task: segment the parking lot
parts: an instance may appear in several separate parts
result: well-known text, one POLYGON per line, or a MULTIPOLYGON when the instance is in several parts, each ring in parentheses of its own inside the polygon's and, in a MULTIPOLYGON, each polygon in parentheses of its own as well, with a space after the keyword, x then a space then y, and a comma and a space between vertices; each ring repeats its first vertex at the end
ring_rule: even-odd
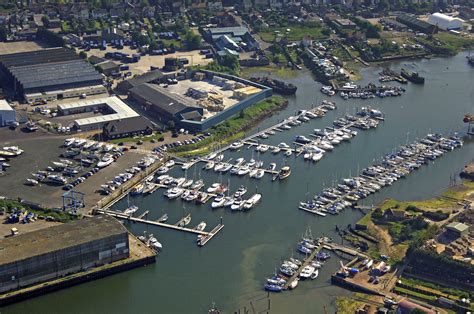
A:
MULTIPOLYGON (((151 66, 161 68, 165 65, 165 58, 171 58, 175 57, 178 58, 182 57, 187 58, 189 62, 188 66, 206 65, 214 59, 210 58, 206 59, 204 55, 200 54, 199 50, 194 51, 180 52, 176 52, 171 54, 163 55, 149 55, 149 54, 142 56, 138 62, 128 64, 130 68, 127 72, 129 71, 133 74, 141 74, 150 71, 151 66)), ((139 53, 137 50, 131 49, 127 46, 124 46, 123 49, 117 49, 107 46, 107 50, 93 49, 89 51, 85 51, 88 57, 95 56, 104 58, 106 53, 111 52, 120 52, 131 55, 139 53)), ((77 49, 78 52, 83 51, 82 49, 77 49)))
MULTIPOLYGON (((40 130, 33 133, 25 133, 18 129, 13 131, 3 127, 0 131, 0 141, 3 146, 19 146, 25 152, 17 157, 12 158, 7 162, 11 165, 4 174, 0 178, 0 195, 12 198, 21 198, 36 203, 40 204, 45 207, 62 207, 62 195, 65 192, 60 185, 54 185, 45 183, 41 183, 35 186, 29 186, 25 184, 27 178, 32 178, 32 173, 43 171, 52 165, 53 161, 58 161, 65 158, 61 158, 60 155, 65 152, 65 148, 61 147, 68 135, 52 135, 40 130)), ((85 193, 85 200, 86 208, 94 205, 102 196, 96 192, 104 182, 112 179, 127 168, 131 167, 148 153, 144 150, 138 149, 125 152, 125 156, 121 156, 114 162, 88 178, 83 182, 74 187, 74 190, 85 193)), ((92 167, 86 167, 74 177, 68 178, 68 182, 72 181, 83 173, 89 172, 92 167)), ((77 160, 73 162, 77 165, 77 160)))

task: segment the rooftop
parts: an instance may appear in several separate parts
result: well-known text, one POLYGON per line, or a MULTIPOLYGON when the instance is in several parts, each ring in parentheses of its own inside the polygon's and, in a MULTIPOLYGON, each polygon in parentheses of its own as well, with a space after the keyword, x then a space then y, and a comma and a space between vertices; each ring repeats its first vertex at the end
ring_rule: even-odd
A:
POLYGON ((239 37, 244 36, 247 32, 248 34, 248 30, 246 27, 242 26, 235 26, 233 27, 226 27, 210 28, 209 31, 212 35, 212 36, 230 34, 234 37, 239 37))
POLYGON ((13 109, 6 100, 2 99, 0 99, 0 110, 13 110, 13 109))
POLYGON ((78 55, 74 52, 65 48, 51 48, 49 49, 45 49, 33 51, 14 53, 10 54, 0 55, 0 61, 6 68, 12 67, 32 65, 36 64, 45 63, 58 62, 79 59, 78 55))
POLYGON ((448 229, 453 230, 459 232, 463 232, 469 229, 469 226, 466 224, 458 222, 452 222, 446 226, 448 229))
POLYGON ((78 126, 85 125, 105 123, 111 121, 121 119, 125 119, 139 116, 136 112, 116 96, 112 97, 108 97, 93 99, 78 101, 79 102, 66 103, 58 105, 58 109, 63 110, 76 109, 90 107, 100 105, 106 105, 115 112, 112 114, 86 118, 74 120, 78 126))
POLYGON ((146 83, 135 87, 130 90, 131 93, 137 95, 142 98, 154 105, 159 107, 164 110, 173 115, 180 112, 185 109, 189 107, 196 107, 195 102, 189 99, 177 94, 171 93, 163 88, 153 84, 146 83))
POLYGON ((109 135, 121 134, 134 132, 138 130, 144 130, 148 128, 152 129, 152 123, 148 120, 140 116, 136 116, 138 117, 133 117, 128 119, 111 121, 105 124, 104 127, 108 132, 109 135))
POLYGON ((46 63, 23 66, 18 66, 10 68, 11 72, 22 85, 24 89, 42 88, 50 86, 55 86, 59 85, 76 83, 88 81, 102 81, 102 76, 93 67, 84 60, 78 59, 52 63, 46 63))
POLYGON ((6 264, 53 252, 115 235, 127 233, 126 228, 121 225, 119 221, 112 217, 104 215, 78 220, 72 222, 43 229, 0 240, 0 264, 6 264))

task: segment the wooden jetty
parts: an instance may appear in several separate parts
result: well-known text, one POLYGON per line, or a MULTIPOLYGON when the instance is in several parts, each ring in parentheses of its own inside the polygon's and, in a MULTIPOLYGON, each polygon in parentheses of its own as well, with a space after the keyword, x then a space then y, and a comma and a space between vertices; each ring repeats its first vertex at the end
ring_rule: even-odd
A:
POLYGON ((369 258, 367 255, 360 252, 352 248, 345 246, 333 243, 324 242, 323 246, 321 246, 325 249, 332 251, 337 251, 353 256, 359 257, 364 259, 369 258))
POLYGON ((283 286, 285 290, 287 290, 292 282, 298 278, 300 274, 306 266, 308 266, 314 259, 317 254, 321 249, 318 247, 314 249, 311 254, 306 257, 303 261, 302 264, 289 279, 285 284, 284 286, 283 286))
POLYGON ((181 227, 175 224, 171 224, 163 223, 156 221, 148 220, 140 218, 132 217, 134 216, 124 214, 120 212, 113 211, 101 209, 96 210, 97 213, 106 214, 114 217, 120 219, 128 220, 129 221, 142 223, 155 226, 166 228, 173 230, 186 232, 202 236, 199 246, 203 246, 222 230, 224 228, 224 224, 221 223, 219 224, 209 232, 197 230, 191 228, 181 227))
MULTIPOLYGON (((250 135, 240 140, 240 141, 245 142, 252 142, 258 142, 254 139, 261 136, 261 135, 270 131, 274 131, 283 132, 282 126, 287 124, 294 119, 297 119, 306 114, 302 113, 291 117, 287 118, 267 128, 256 133, 250 135)), ((306 112, 311 112, 315 114, 320 118, 324 116, 324 114, 320 113, 323 109, 324 105, 320 105, 307 109, 306 108, 306 112)), ((231 145, 227 145, 213 152, 219 154, 229 149, 231 145)), ((257 144, 252 144, 255 145, 257 144)))
POLYGON ((146 211, 138 216, 139 219, 143 219, 147 214, 148 216, 149 210, 146 210, 146 211))
POLYGON ((203 246, 222 230, 224 226, 224 224, 220 223, 222 224, 219 224, 206 235, 201 238, 199 242, 198 240, 198 246, 203 246))

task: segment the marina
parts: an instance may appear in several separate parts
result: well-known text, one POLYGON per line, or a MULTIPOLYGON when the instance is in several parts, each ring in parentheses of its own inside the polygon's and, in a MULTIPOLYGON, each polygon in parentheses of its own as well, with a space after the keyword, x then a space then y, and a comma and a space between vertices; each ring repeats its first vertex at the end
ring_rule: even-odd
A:
MULTIPOLYGON (((358 201, 361 206, 369 206, 390 197, 402 200, 410 200, 432 197, 448 185, 450 177, 466 162, 471 160, 474 149, 472 142, 463 132, 466 128, 459 120, 470 108, 470 84, 472 73, 464 71, 465 55, 459 57, 416 61, 417 71, 426 78, 426 85, 407 84, 404 97, 388 97, 379 103, 377 99, 355 99, 339 104, 337 111, 328 111, 325 117, 281 132, 275 129, 275 135, 265 139, 265 144, 277 146, 279 142, 291 143, 297 134, 312 134, 315 128, 323 129, 333 121, 358 107, 369 105, 384 112, 386 119, 383 126, 355 137, 346 145, 340 145, 329 158, 322 158, 315 167, 299 158, 285 158, 293 173, 284 181, 271 183, 270 179, 257 181, 248 176, 231 176, 231 184, 234 192, 241 184, 253 191, 256 184, 263 197, 258 209, 242 215, 225 210, 215 211, 192 206, 187 209, 193 214, 190 230, 201 221, 216 222, 222 216, 225 221, 225 232, 218 232, 219 237, 205 245, 204 250, 194 250, 195 242, 186 240, 187 232, 124 219, 124 224, 136 235, 148 230, 155 234, 165 248, 157 260, 157 267, 140 268, 133 271, 53 294, 8 307, 10 313, 41 311, 46 312, 54 305, 58 311, 69 311, 79 298, 86 299, 102 295, 94 304, 84 303, 82 310, 90 312, 124 311, 151 312, 156 304, 150 304, 157 294, 167 296, 159 303, 162 310, 189 313, 207 309, 213 301, 227 312, 249 305, 250 296, 262 294, 263 280, 274 268, 280 256, 290 256, 289 247, 294 254, 295 240, 308 224, 316 233, 339 240, 333 226, 353 224, 363 215, 358 211, 342 211, 337 215, 318 216, 294 210, 299 201, 304 200, 306 191, 322 191, 343 177, 353 177, 359 168, 376 163, 384 155, 403 145, 434 131, 449 135, 458 130, 465 145, 427 164, 403 180, 403 184, 393 184, 358 201), (189 282, 202 282, 202 289, 189 288, 189 282), (129 290, 114 289, 125 282, 129 290), (188 302, 181 302, 183 293, 187 295, 188 302), (222 282, 222 276, 212 275, 225 273, 226 281, 222 282), (446 73, 447 66, 454 73, 446 73)), ((324 264, 315 280, 300 281, 296 292, 275 293, 271 295, 272 308, 285 312, 322 312, 325 306, 329 312, 334 312, 333 295, 344 296, 350 294, 345 290, 328 284, 332 275, 341 268, 336 258, 330 258, 324 264)), ((290 81, 299 87, 287 110, 264 121, 254 133, 272 127, 297 111, 306 109, 309 101, 320 102, 323 98, 311 77, 302 72, 301 76, 290 81)), ((164 202, 163 195, 165 189, 159 188, 151 194, 131 197, 133 203, 144 210, 150 210, 145 220, 156 221, 166 213, 169 217, 167 223, 173 224, 184 216, 181 202, 164 202)), ((220 173, 202 170, 203 162, 199 162, 188 169, 188 175, 194 172, 193 166, 201 170, 201 179, 208 184, 220 181, 220 173)), ((248 161, 258 154, 245 146, 238 151, 226 151, 226 160, 242 157, 248 161)), ((277 169, 282 167, 284 160, 283 154, 274 155, 269 151, 259 156, 266 165, 276 161, 277 169)), ((367 81, 375 81, 381 69, 370 68, 362 73, 367 81)), ((110 209, 118 212, 127 208, 126 199, 122 197, 110 209)), ((176 178, 183 176, 183 171, 175 164, 167 174, 176 178)), ((224 175, 222 182, 226 183, 229 175, 224 175)))
POLYGON ((365 198, 369 195, 376 192, 382 188, 390 185, 399 179, 403 178, 415 170, 431 161, 436 159, 444 154, 462 146, 464 142, 456 135, 446 138, 438 134, 429 134, 419 142, 413 144, 407 145, 398 151, 384 156, 381 163, 363 169, 359 176, 350 178, 343 178, 340 183, 330 188, 325 189, 311 200, 304 202, 300 202, 299 209, 322 216, 328 213, 335 215, 345 208, 353 206, 358 201, 365 198))

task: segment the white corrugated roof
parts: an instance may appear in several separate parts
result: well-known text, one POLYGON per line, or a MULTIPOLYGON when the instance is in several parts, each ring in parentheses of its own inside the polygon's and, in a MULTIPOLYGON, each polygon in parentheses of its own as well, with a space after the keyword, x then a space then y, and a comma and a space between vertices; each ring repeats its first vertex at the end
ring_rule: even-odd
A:
POLYGON ((0 99, 0 110, 5 111, 5 110, 12 111, 14 110, 8 103, 6 100, 2 99, 0 99))
POLYGON ((58 105, 58 109, 64 110, 91 107, 98 105, 105 104, 116 113, 111 114, 93 117, 78 119, 74 121, 76 125, 81 126, 95 124, 105 123, 111 121, 139 116, 136 112, 116 96, 107 97, 77 101, 79 102, 67 103, 58 105))

